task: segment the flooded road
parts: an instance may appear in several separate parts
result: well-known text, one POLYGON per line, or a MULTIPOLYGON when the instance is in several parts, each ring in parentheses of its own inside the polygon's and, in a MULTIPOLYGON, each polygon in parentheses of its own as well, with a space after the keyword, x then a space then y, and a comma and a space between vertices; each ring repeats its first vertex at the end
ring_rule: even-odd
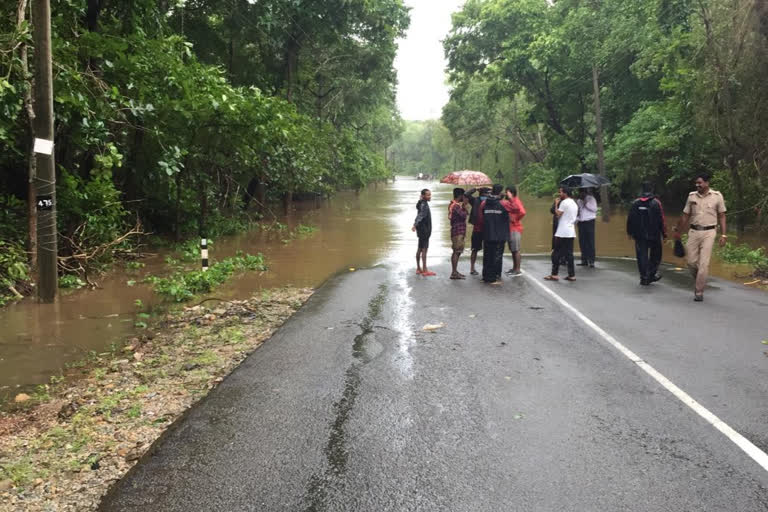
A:
MULTIPOLYGON (((410 229, 416 213, 415 206, 421 187, 432 188, 433 235, 429 251, 430 261, 446 261, 450 255, 450 241, 447 223, 447 207, 453 187, 409 178, 400 178, 393 184, 373 186, 359 194, 345 192, 319 203, 298 203, 289 217, 277 219, 285 228, 262 229, 214 241, 210 251, 214 260, 230 256, 239 251, 264 254, 270 268, 269 272, 240 275, 212 295, 223 299, 247 296, 260 289, 286 285, 316 287, 333 274, 353 268, 368 267, 380 264, 415 267, 416 238, 410 229), (317 229, 309 235, 289 236, 299 225, 312 226, 317 229)), ((162 253, 143 261, 147 265, 139 271, 119 271, 100 279, 101 290, 64 292, 57 304, 43 306, 27 300, 0 311, 0 400, 15 393, 19 388, 47 382, 51 376, 61 374, 67 365, 84 358, 91 351, 102 352, 138 330, 134 327, 138 313, 158 303, 148 286, 140 283, 145 275, 165 275, 169 270, 162 253)), ((524 220, 523 253, 548 253, 551 239, 551 200, 523 197, 528 214, 524 220)), ((632 256, 635 250, 625 234, 625 215, 615 214, 609 223, 598 222, 596 235, 598 262, 601 256, 632 256)), ((731 279, 750 270, 746 266, 725 264, 714 260, 712 274, 731 279)), ((683 261, 672 257, 671 246, 666 246, 665 261, 682 266, 683 261)), ((403 362, 403 372, 408 373, 408 361, 403 362)), ((468 265, 465 254, 460 265, 468 265)), ((404 302, 401 307, 412 307, 404 302)))

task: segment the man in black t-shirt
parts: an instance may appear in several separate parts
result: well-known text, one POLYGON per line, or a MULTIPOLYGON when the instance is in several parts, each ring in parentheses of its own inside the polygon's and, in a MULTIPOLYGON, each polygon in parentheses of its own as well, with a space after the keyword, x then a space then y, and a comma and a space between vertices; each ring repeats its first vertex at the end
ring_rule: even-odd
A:
POLYGON ((419 200, 416 205, 417 215, 412 228, 412 231, 416 232, 418 237, 418 246, 416 256, 417 270, 417 274, 425 276, 433 276, 436 274, 427 269, 427 253, 432 230, 431 211, 429 205, 431 198, 431 191, 428 189, 423 189, 419 200))

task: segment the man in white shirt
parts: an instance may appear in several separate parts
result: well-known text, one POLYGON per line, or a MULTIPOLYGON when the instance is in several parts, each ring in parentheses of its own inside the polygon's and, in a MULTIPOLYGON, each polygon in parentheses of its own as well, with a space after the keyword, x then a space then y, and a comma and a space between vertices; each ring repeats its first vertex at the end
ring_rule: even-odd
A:
POLYGON ((594 267, 596 250, 595 249, 595 221, 598 208, 597 201, 592 193, 591 189, 580 189, 579 194, 579 198, 576 202, 578 207, 577 227, 581 256, 580 266, 585 266, 594 267))
POLYGON ((558 197, 555 204, 555 214, 559 219, 557 230, 555 233, 554 243, 555 247, 552 253, 552 270, 551 274, 545 277, 544 280, 559 281, 558 275, 561 258, 565 258, 568 271, 568 275, 565 279, 569 281, 575 281, 575 270, 573 254, 574 240, 576 235, 575 230, 575 224, 577 220, 578 211, 578 207, 575 201, 570 197, 571 192, 569 187, 560 187, 558 197))

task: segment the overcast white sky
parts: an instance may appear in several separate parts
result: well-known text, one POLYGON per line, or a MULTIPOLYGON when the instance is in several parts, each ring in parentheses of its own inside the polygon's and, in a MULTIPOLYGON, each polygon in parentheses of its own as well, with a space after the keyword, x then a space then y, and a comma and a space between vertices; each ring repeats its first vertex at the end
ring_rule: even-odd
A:
POLYGON ((399 42, 399 49, 395 64, 398 74, 398 105, 403 118, 409 120, 435 119, 440 117, 442 107, 448 100, 448 89, 445 83, 445 60, 441 41, 445 38, 451 27, 451 13, 459 10, 466 0, 406 0, 406 5, 411 8, 411 23, 405 39, 399 42))

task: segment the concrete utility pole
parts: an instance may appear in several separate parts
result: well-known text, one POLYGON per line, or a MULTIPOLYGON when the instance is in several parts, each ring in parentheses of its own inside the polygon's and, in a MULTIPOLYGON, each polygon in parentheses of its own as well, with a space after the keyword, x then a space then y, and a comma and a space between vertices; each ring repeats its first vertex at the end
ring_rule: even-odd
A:
MULTIPOLYGON (((599 74, 596 64, 592 67, 593 74, 594 102, 596 126, 596 141, 598 157, 598 175, 605 177, 605 172, 604 150, 600 100, 599 79, 599 74)), ((610 217, 610 199, 607 186, 601 186, 602 206, 602 217, 604 222, 608 222, 610 217)))
POLYGON ((53 140, 54 134, 53 91, 51 41, 51 13, 49 0, 32 0, 32 10, 35 74, 35 115, 34 130, 36 138, 34 144, 37 172, 35 180, 38 234, 38 297, 41 302, 51 303, 56 300, 58 288, 57 267, 56 181, 53 140))

